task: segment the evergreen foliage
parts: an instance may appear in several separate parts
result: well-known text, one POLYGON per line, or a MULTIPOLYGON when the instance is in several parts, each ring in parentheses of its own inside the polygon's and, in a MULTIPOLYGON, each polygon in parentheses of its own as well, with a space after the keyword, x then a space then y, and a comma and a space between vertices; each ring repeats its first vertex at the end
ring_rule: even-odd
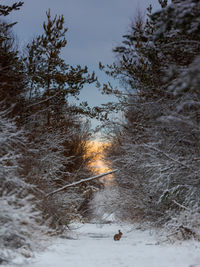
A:
MULTIPOLYGON (((64 28, 64 20, 63 16, 51 18, 50 10, 46 13, 47 17, 47 22, 43 24, 44 34, 37 37, 27 47, 27 56, 25 59, 25 63, 29 79, 29 88, 27 93, 30 101, 35 100, 34 107, 37 105, 36 99, 38 101, 38 105, 41 110, 44 108, 47 117, 46 122, 48 126, 51 125, 51 119, 57 119, 56 116, 61 116, 63 107, 67 105, 69 96, 77 97, 85 84, 95 83, 96 79, 94 72, 90 75, 86 66, 83 68, 79 65, 75 67, 69 65, 60 57, 61 49, 65 47, 67 43, 65 36, 68 28, 64 28)), ((78 113, 82 112, 79 107, 78 113)))
POLYGON ((16 2, 11 5, 12 6, 4 5, 0 5, 0 16, 5 16, 9 15, 10 12, 17 10, 21 9, 20 8, 23 4, 23 2, 19 1, 21 2, 16 2))
POLYGON ((24 91, 25 83, 23 68, 23 65, 19 58, 18 52, 16 48, 15 39, 12 30, 14 23, 9 24, 2 20, 0 23, 0 96, 1 110, 11 108, 10 112, 10 116, 20 115, 19 114, 22 104, 22 92, 24 91))

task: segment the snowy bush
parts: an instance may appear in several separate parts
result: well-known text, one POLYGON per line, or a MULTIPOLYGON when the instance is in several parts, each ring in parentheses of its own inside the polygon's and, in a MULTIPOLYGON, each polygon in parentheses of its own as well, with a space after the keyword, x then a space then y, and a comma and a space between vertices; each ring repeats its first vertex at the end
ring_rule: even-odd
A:
POLYGON ((182 208, 183 209, 178 212, 170 214, 171 219, 165 224, 165 229, 167 229, 171 237, 177 237, 181 239, 188 239, 192 238, 196 240, 200 241, 200 214, 199 207, 196 206, 191 209, 182 207, 182 208))
POLYGON ((24 149, 26 140, 23 135, 23 132, 18 130, 14 122, 5 118, 3 111, 0 114, 0 185, 0 237, 1 240, 0 245, 0 261, 9 261, 14 259, 17 255, 21 254, 20 250, 23 246, 27 248, 27 254, 33 250, 34 246, 36 246, 36 240, 34 240, 34 234, 39 231, 37 220, 38 222, 39 215, 34 208, 33 199, 30 194, 31 186, 24 181, 20 175, 20 166, 19 162, 22 157, 21 153, 24 149))
POLYGON ((38 116, 41 123, 32 131, 35 120, 28 125, 26 125, 26 132, 30 141, 29 144, 29 148, 23 161, 23 174, 28 182, 34 185, 33 195, 38 199, 37 207, 42 213, 43 223, 58 231, 59 232, 65 229, 69 222, 79 215, 77 209, 84 200, 84 188, 72 188, 46 197, 46 195, 63 186, 74 182, 88 176, 90 172, 87 166, 88 159, 85 155, 86 147, 86 143, 88 139, 88 131, 87 124, 79 120, 75 115, 66 114, 65 118, 58 122, 54 122, 54 126, 46 127, 42 115, 38 116))

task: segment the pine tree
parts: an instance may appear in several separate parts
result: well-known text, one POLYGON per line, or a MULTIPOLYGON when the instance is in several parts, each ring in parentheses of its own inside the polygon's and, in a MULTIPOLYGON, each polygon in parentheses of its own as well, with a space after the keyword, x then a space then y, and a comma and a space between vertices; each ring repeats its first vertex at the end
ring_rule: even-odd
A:
POLYGON ((43 24, 44 34, 33 40, 31 44, 27 46, 28 50, 28 55, 25 61, 27 68, 30 81, 29 86, 30 88, 29 95, 34 99, 38 98, 39 102, 42 100, 46 107, 47 120, 47 125, 50 125, 53 117, 52 114, 62 113, 61 109, 67 104, 67 100, 69 96, 77 96, 80 92, 80 91, 86 83, 92 83, 97 81, 93 72, 92 75, 88 74, 87 66, 83 68, 79 65, 75 67, 70 66, 60 57, 61 49, 65 47, 67 43, 65 36, 68 28, 64 28, 64 17, 62 16, 51 18, 50 10, 46 13, 47 17, 47 22, 43 24))
MULTIPOLYGON (((21 107, 22 99, 20 94, 23 92, 25 83, 24 75, 23 70, 23 66, 19 58, 18 52, 15 46, 15 39, 13 34, 12 29, 15 23, 11 23, 9 24, 2 20, 0 23, 0 101, 2 109, 6 109, 12 106, 12 108, 10 111, 10 115, 15 116, 17 113, 19 116, 19 111, 21 107)), ((19 3, 14 4, 10 7, 8 6, 4 6, 0 5, 0 16, 4 16, 8 15, 11 11, 19 9, 23 3, 19 1, 19 3)))

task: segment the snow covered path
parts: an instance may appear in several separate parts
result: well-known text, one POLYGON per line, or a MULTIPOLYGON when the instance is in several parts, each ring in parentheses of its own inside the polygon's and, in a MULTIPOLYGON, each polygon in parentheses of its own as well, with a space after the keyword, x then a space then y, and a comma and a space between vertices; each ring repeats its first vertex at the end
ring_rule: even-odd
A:
POLYGON ((46 251, 36 256, 30 265, 26 265, 26 267, 109 267, 182 267, 200 267, 200 243, 193 241, 185 241, 181 243, 156 245, 156 240, 155 235, 151 235, 149 231, 133 230, 130 225, 121 226, 113 224, 111 225, 108 224, 100 226, 93 224, 85 224, 73 229, 72 237, 75 239, 56 239, 56 242, 46 251), (119 241, 113 241, 113 235, 117 232, 119 228, 123 233, 122 239, 119 241))

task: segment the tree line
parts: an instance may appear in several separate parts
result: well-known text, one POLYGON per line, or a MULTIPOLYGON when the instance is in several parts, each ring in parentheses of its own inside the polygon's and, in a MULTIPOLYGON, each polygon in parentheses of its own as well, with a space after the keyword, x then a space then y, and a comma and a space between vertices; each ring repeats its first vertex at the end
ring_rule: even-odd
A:
POLYGON ((107 152, 107 156, 113 167, 119 170, 115 175, 117 185, 112 196, 109 192, 110 204, 104 208, 109 211, 118 210, 118 217, 150 224, 156 226, 165 226, 176 233, 177 229, 181 230, 183 236, 187 233, 187 229, 192 229, 199 237, 200 199, 200 179, 199 175, 200 147, 199 131, 200 125, 200 2, 193 0, 175 0, 170 3, 159 0, 161 7, 160 11, 152 12, 152 5, 147 8, 146 16, 144 18, 141 12, 138 13, 123 38, 122 44, 114 48, 113 52, 116 56, 116 60, 112 65, 106 66, 100 63, 100 68, 113 78, 119 80, 123 90, 116 89, 109 84, 104 84, 103 93, 118 96, 119 102, 102 106, 101 110, 104 117, 113 109, 119 111, 123 110, 123 116, 121 120, 107 122, 107 129, 112 145, 107 152))
POLYGON ((38 241, 31 232, 35 233, 48 231, 61 232, 66 228, 68 224, 76 218, 82 219, 87 217, 86 210, 82 211, 79 207, 86 198, 87 192, 102 185, 97 181, 92 181, 72 188, 67 191, 45 197, 49 193, 67 184, 73 183, 81 179, 91 176, 91 171, 88 167, 88 163, 91 159, 86 153, 87 143, 91 135, 89 120, 84 117, 87 112, 86 104, 74 105, 70 104, 69 97, 77 98, 85 84, 95 84, 97 79, 94 73, 89 73, 87 67, 68 65, 61 56, 61 51, 67 44, 66 36, 67 30, 63 16, 52 16, 49 9, 46 13, 46 19, 43 25, 43 33, 33 38, 31 42, 27 44, 23 51, 19 51, 14 33, 14 23, 8 23, 5 18, 11 13, 24 7, 21 1, 9 6, 0 5, 0 135, 0 224, 1 228, 0 233, 1 242, 0 263, 12 257, 14 251, 25 245, 32 251, 34 244, 34 238, 38 241))

